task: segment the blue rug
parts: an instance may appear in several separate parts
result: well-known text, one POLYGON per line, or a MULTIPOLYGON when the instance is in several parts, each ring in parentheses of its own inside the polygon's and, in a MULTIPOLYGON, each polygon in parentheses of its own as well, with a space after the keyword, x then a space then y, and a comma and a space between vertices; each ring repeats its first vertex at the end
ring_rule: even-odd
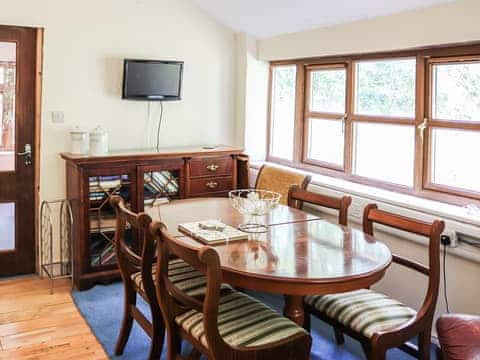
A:
MULTIPOLYGON (((123 355, 119 357, 114 356, 114 349, 123 314, 123 283, 115 283, 107 286, 99 285, 87 291, 73 293, 74 300, 79 310, 88 323, 96 337, 103 346, 107 354, 113 359, 143 360, 147 358, 149 347, 150 339, 135 322, 123 355)), ((365 359, 360 344, 347 336, 345 344, 341 346, 335 345, 332 328, 312 316, 312 330, 311 334, 313 339, 311 358, 316 360, 331 359, 342 360, 365 359)), ((256 297, 281 313, 283 308, 283 297, 278 295, 252 292, 248 293, 256 297)), ((392 349, 387 354, 387 359, 404 360, 413 358, 397 349, 392 349)), ((149 316, 149 307, 140 297, 138 303, 145 315, 149 316)), ((434 346, 432 344, 431 358, 436 359, 434 346)), ((188 343, 182 351, 187 354, 189 348, 188 343)), ((164 354, 161 359, 166 359, 164 354)))

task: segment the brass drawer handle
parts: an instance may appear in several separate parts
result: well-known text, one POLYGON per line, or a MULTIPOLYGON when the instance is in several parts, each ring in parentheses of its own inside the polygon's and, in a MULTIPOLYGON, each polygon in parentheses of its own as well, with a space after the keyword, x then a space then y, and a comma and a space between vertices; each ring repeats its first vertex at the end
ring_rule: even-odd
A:
POLYGON ((206 183, 206 187, 211 188, 209 189, 214 189, 218 187, 218 182, 214 181, 210 181, 206 183))
POLYGON ((210 172, 215 172, 219 167, 219 165, 215 164, 212 163, 212 164, 206 166, 207 170, 212 171, 210 172))

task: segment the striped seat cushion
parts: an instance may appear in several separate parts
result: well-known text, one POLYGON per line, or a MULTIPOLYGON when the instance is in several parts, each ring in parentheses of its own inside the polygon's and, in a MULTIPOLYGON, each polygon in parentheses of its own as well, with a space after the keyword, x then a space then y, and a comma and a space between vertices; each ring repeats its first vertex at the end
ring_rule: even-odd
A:
POLYGON ((385 295, 366 289, 356 291, 338 294, 318 296, 317 295, 305 297, 305 302, 326 316, 333 319, 358 333, 362 334, 368 338, 372 337, 375 332, 392 330, 408 321, 416 315, 416 311, 397 301, 390 298, 385 295))
MULTIPOLYGON (((231 346, 242 347, 249 347, 267 344, 277 341, 299 334, 307 334, 305 330, 290 320, 280 315, 270 308, 257 300, 241 292, 232 292, 221 297, 219 307, 218 317, 219 331, 225 342, 231 346)), ((203 323, 203 314, 194 310, 190 310, 174 318, 177 324, 208 348, 203 323)))
MULTIPOLYGON (((200 296, 205 294, 207 281, 206 277, 181 259, 174 259, 169 262, 168 272, 170 281, 180 290, 191 296, 200 296)), ((132 280, 140 291, 144 292, 143 281, 141 273, 138 272, 131 275, 132 280)), ((156 277, 156 266, 152 266, 152 276, 155 283, 156 277)), ((231 287, 225 284, 221 284, 223 289, 230 289, 231 287)))

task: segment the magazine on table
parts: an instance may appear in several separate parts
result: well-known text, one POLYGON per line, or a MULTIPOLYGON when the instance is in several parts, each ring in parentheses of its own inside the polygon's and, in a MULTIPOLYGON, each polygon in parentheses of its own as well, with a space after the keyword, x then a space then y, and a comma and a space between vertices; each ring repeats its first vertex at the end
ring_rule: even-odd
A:
POLYGON ((229 241, 248 240, 248 234, 231 226, 225 224, 218 220, 204 220, 200 221, 180 224, 178 226, 179 231, 186 234, 199 241, 207 245, 211 245, 223 243, 229 241))

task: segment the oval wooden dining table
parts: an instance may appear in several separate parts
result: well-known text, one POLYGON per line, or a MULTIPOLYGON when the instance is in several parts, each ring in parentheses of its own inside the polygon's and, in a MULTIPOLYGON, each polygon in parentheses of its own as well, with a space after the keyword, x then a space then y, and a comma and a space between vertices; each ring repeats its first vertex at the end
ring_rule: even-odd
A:
MULTIPOLYGON (((259 219, 264 224, 268 226, 268 232, 261 234, 250 234, 248 240, 234 241, 214 245, 220 257, 223 282, 246 289, 282 294, 285 296, 284 315, 300 325, 304 323, 303 299, 304 295, 337 293, 369 287, 380 280, 391 263, 392 255, 387 246, 361 231, 335 224, 303 211, 279 204, 270 214, 259 219)), ((178 224, 189 222, 216 219, 235 227, 249 219, 237 212, 226 198, 206 198, 173 201, 168 204, 153 207, 146 210, 153 220, 163 221, 171 233, 190 245, 199 247, 204 245, 178 231, 178 224)))

